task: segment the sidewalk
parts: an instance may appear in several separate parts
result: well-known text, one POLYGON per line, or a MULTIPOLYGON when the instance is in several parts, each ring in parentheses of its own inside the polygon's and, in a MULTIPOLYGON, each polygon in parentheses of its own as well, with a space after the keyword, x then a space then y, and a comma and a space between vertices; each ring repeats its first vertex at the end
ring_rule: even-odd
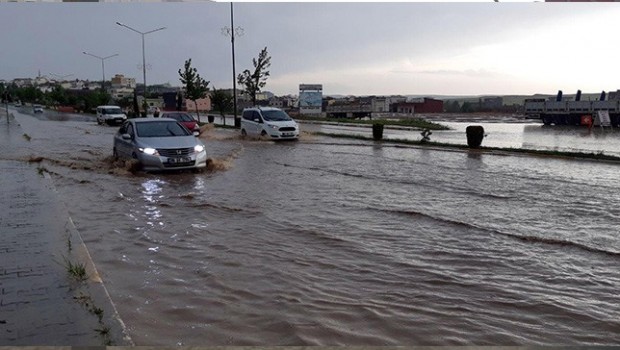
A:
POLYGON ((2 109, 0 116, 0 346, 15 345, 95 346, 112 345, 133 345, 97 273, 80 236, 69 216, 68 211, 59 199, 49 176, 38 163, 31 163, 20 153, 28 141, 17 121, 12 119, 6 124, 6 115, 2 109), (78 278, 82 269, 87 273, 83 281, 78 278))

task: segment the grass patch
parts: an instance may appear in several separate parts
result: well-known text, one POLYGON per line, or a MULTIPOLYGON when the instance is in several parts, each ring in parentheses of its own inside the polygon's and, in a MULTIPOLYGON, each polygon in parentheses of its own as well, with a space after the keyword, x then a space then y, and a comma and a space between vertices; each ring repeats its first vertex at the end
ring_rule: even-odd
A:
POLYGON ((335 123, 341 123, 363 125, 382 124, 388 126, 399 126, 433 130, 449 130, 450 128, 446 126, 419 118, 395 119, 385 119, 365 120, 342 118, 320 118, 305 116, 298 116, 294 119, 302 121, 330 122, 335 123))
POLYGON ((110 332, 110 328, 106 326, 104 326, 102 327, 94 330, 97 331, 100 335, 104 336, 109 334, 110 332))
POLYGON ((80 282, 84 281, 88 279, 88 274, 87 274, 85 265, 82 263, 74 263, 69 260, 70 259, 64 258, 65 262, 65 267, 67 271, 68 274, 75 280, 79 282, 80 282))
MULTIPOLYGON (((616 156, 606 155, 601 152, 595 153, 572 152, 566 151, 534 150, 515 148, 487 147, 481 146, 475 150, 488 151, 496 151, 531 155, 557 157, 586 159, 591 160, 620 162, 620 157, 616 156)), ((378 142, 409 145, 420 146, 443 147, 452 149, 471 150, 467 145, 461 145, 419 140, 389 139, 385 139, 378 142)), ((360 135, 340 134, 334 134, 317 132, 312 134, 329 137, 360 140, 369 141, 374 141, 372 137, 360 135)))
POLYGON ((80 295, 73 298, 78 302, 78 303, 87 308, 88 312, 89 312, 96 316, 100 327, 93 330, 98 333, 102 340, 105 345, 112 345, 111 334, 111 328, 104 324, 103 320, 104 310, 94 305, 94 301, 91 297, 80 292, 80 295))

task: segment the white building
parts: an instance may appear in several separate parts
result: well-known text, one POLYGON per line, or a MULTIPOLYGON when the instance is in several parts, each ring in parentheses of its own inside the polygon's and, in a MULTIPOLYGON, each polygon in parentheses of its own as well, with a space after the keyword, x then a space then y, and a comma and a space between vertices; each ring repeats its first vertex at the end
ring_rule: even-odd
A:
POLYGON ((135 89, 136 87, 136 82, 135 78, 128 78, 121 74, 116 74, 111 80, 111 84, 112 88, 128 88, 135 89))

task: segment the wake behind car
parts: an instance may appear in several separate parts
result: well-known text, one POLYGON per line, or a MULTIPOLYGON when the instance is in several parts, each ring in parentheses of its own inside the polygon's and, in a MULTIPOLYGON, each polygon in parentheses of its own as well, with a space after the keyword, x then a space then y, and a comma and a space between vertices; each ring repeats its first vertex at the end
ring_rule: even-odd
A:
POLYGON ((189 114, 185 112, 172 111, 170 112, 165 112, 161 113, 161 118, 170 118, 176 120, 185 126, 188 130, 192 132, 198 133, 200 132, 200 128, 196 120, 189 114))
POLYGON ((299 136, 299 126, 288 114, 278 108, 270 107, 254 107, 244 109, 242 114, 241 125, 241 132, 242 136, 250 135, 251 136, 267 136, 274 140, 297 139, 299 136))
POLYGON ((205 168, 207 163, 207 156, 204 144, 186 128, 174 119, 166 118, 138 118, 128 120, 122 125, 114 137, 113 150, 114 157, 138 160, 143 170, 150 171, 180 169, 196 169, 205 168))
POLYGON ((127 116, 122 111, 120 107, 111 105, 104 105, 102 106, 98 106, 96 110, 97 116, 97 123, 101 125, 106 124, 110 125, 113 124, 119 124, 127 120, 127 116))

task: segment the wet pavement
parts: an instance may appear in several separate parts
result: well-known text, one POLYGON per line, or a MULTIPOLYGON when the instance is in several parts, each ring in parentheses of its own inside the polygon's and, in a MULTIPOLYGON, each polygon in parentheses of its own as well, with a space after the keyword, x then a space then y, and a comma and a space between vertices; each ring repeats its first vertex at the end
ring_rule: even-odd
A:
MULTIPOLYGON (((618 164, 546 157, 511 156, 473 151, 418 147, 306 134, 307 128, 298 142, 274 142, 240 137, 237 130, 208 129, 201 135, 216 166, 201 173, 187 172, 153 173, 131 172, 111 160, 112 138, 117 128, 96 125, 96 121, 20 111, 14 114, 24 131, 6 133, 18 147, 3 152, 0 161, 30 168, 35 179, 39 167, 44 168, 89 250, 134 342, 139 345, 175 346, 287 346, 536 345, 590 346, 620 343, 619 257, 620 193, 617 178, 618 164)), ((532 131, 507 126, 506 135, 523 134, 523 143, 548 144, 557 137, 550 129, 532 131)), ((490 130, 485 142, 491 143, 501 130, 490 130)), ((611 133, 601 141, 614 142, 611 133)), ((437 133, 432 140, 451 136, 437 133)), ((62 251, 63 236, 56 242, 62 251)))
MULTIPOLYGON (((0 266, 0 345, 83 345, 87 346, 106 345, 132 345, 131 341, 125 334, 124 327, 113 304, 65 207, 59 199, 50 178, 34 159, 27 160, 9 156, 0 161, 0 201, 3 209, 0 213, 0 252, 2 259, 0 266)), ((0 114, 0 149, 4 155, 15 155, 28 141, 28 137, 14 119, 7 125, 5 112, 0 114)))

